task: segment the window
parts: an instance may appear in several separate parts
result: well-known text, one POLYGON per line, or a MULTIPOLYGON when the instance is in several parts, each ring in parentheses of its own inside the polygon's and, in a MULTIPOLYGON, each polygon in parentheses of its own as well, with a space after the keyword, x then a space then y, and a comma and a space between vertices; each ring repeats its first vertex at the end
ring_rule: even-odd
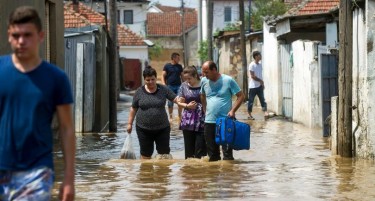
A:
POLYGON ((121 23, 120 20, 121 19, 120 16, 120 10, 117 10, 117 23, 120 24, 121 23))
POLYGON ((225 7, 224 10, 224 22, 230 22, 232 21, 232 17, 231 13, 232 15, 231 8, 232 7, 225 7))
POLYGON ((133 24, 133 10, 124 10, 124 24, 133 24))

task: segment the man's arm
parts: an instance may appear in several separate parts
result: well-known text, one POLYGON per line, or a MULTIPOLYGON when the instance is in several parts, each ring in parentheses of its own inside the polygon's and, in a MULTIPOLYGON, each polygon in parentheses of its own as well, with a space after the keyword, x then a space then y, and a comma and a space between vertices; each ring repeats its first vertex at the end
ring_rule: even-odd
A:
POLYGON ((242 103, 244 99, 244 95, 242 91, 241 91, 236 94, 237 98, 237 99, 234 104, 234 105, 230 111, 229 110, 228 116, 231 117, 235 117, 235 112, 238 110, 242 103))
POLYGON ((60 200, 65 201, 70 201, 74 200, 75 192, 74 188, 75 172, 75 164, 76 140, 73 126, 72 113, 72 106, 69 104, 66 104, 57 106, 57 115, 59 123, 59 132, 61 140, 61 144, 63 153, 64 161, 64 178, 60 190, 59 196, 60 200))
POLYGON ((161 83, 164 85, 166 85, 166 80, 167 72, 164 70, 163 70, 161 79, 161 83))
POLYGON ((205 114, 206 112, 206 106, 207 104, 206 99, 206 95, 204 94, 200 94, 200 100, 201 98, 202 107, 205 114))

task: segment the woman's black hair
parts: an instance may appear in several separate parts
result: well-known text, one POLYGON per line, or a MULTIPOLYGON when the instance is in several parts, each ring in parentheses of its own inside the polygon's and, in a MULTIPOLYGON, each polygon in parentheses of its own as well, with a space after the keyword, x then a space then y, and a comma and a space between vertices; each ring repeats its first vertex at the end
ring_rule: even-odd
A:
POLYGON ((153 76, 157 77, 157 73, 155 69, 148 65, 144 70, 143 73, 143 78, 146 79, 144 78, 149 77, 153 76))

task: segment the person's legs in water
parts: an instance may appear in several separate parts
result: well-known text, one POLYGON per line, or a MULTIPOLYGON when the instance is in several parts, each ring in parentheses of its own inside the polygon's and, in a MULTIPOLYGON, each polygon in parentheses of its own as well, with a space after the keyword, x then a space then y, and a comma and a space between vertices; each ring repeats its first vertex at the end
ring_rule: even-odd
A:
POLYGON ((158 130, 154 131, 156 148, 158 154, 162 156, 163 159, 172 159, 172 157, 170 154, 170 133, 171 129, 169 125, 168 127, 158 130))
POLYGON ((183 131, 184 142, 185 152, 185 159, 190 158, 194 158, 195 156, 195 149, 196 149, 195 145, 196 137, 196 133, 194 131, 184 130, 183 131))
POLYGON ((220 149, 219 145, 216 144, 215 139, 216 124, 214 123, 205 123, 204 132, 207 148, 207 153, 209 157, 209 161, 216 161, 221 160, 220 153, 220 149))
POLYGON ((227 145, 223 145, 222 148, 223 156, 223 160, 234 160, 233 153, 233 149, 231 148, 227 145))
POLYGON ((205 140, 204 136, 204 132, 195 132, 195 157, 197 158, 201 158, 207 155, 206 141, 205 140))
POLYGON ((268 118, 267 105, 266 101, 265 103, 264 92, 262 85, 259 89, 259 90, 257 94, 257 95, 259 99, 261 104, 262 110, 264 113, 264 117, 267 118, 268 118))
POLYGON ((155 135, 154 135, 153 131, 147 130, 136 126, 136 131, 138 138, 140 147, 140 151, 141 159, 151 159, 154 149, 154 139, 155 135))
POLYGON ((248 119, 253 120, 254 120, 254 118, 251 113, 252 113, 252 110, 255 97, 257 93, 257 92, 256 88, 250 88, 249 91, 248 108, 247 106, 248 116, 249 114, 248 119))

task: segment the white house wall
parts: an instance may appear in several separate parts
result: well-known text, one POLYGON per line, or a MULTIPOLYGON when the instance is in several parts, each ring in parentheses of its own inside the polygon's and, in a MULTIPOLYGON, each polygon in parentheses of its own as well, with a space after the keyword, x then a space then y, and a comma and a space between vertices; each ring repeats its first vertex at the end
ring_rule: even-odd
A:
POLYGON ((269 26, 264 22, 263 29, 263 39, 264 41, 262 54, 263 76, 265 85, 264 96, 265 94, 265 99, 267 103, 268 110, 276 113, 277 114, 282 114, 282 105, 281 70, 278 59, 278 42, 275 33, 269 33, 269 26))
POLYGON ((321 79, 319 73, 317 57, 317 43, 309 41, 303 41, 299 40, 292 43, 294 69, 293 84, 293 121, 301 123, 309 127, 321 127, 321 116, 317 110, 321 110, 321 106, 319 107, 320 103, 321 105, 319 83, 321 79))
MULTIPOLYGON (((237 1, 214 1, 213 12, 213 32, 214 32, 218 29, 220 30, 224 28, 227 24, 232 23, 233 23, 239 20, 239 2, 237 1), (231 7, 231 22, 224 22, 224 8, 227 7, 231 7)), ((248 1, 244 2, 244 6, 245 10, 248 10, 248 1)), ((201 15, 205 17, 203 14, 201 15)))
POLYGON ((374 47, 375 23, 374 19, 375 13, 375 1, 367 1, 367 13, 360 9, 356 9, 353 14, 353 105, 359 107, 355 110, 353 110, 353 126, 352 124, 355 140, 356 156, 363 158, 374 158, 375 156, 374 146, 375 138, 375 109, 373 106, 375 98, 375 69, 374 71, 375 55, 374 47), (365 18, 367 22, 363 22, 365 18))
POLYGON ((144 68, 145 62, 148 61, 148 51, 147 46, 121 46, 119 52, 119 56, 122 57, 129 59, 138 59, 140 60, 142 64, 142 68, 144 68))
POLYGON ((124 3, 118 2, 117 4, 117 8, 120 12, 120 23, 124 25, 124 10, 133 10, 133 24, 126 24, 126 26, 134 32, 140 35, 145 36, 145 31, 147 15, 147 4, 137 3, 124 3))

